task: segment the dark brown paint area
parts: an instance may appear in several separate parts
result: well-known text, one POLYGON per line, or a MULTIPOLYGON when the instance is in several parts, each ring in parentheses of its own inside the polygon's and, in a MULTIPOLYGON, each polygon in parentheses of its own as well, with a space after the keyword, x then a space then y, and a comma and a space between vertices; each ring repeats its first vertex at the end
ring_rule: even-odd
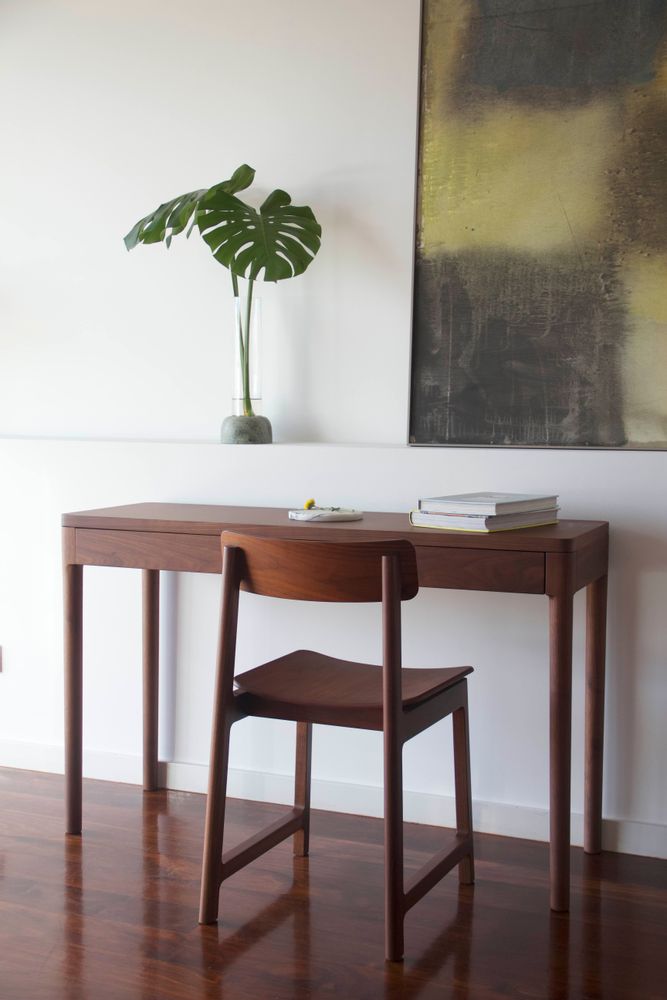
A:
POLYGON ((621 446, 625 443, 620 372, 623 342, 624 308, 613 255, 602 256, 567 254, 537 256, 498 251, 472 251, 417 263, 411 424, 412 440, 421 443, 558 446, 621 446))
POLYGON ((480 0, 471 6, 477 11, 470 19, 465 57, 460 64, 459 94, 463 102, 474 96, 477 89, 531 103, 543 104, 555 101, 562 104, 582 103, 622 85, 647 83, 653 79, 657 50, 665 25, 667 5, 663 0, 538 0, 480 0))
POLYGON ((611 195, 609 240, 622 248, 635 249, 641 253, 664 252, 667 248, 667 104, 664 93, 657 90, 636 89, 626 96, 625 127, 619 136, 614 164, 607 171, 606 181, 611 195))

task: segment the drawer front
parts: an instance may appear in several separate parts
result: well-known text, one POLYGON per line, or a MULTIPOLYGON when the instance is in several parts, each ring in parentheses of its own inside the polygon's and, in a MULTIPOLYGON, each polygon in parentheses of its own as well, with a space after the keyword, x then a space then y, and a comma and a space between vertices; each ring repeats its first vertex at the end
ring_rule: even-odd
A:
MULTIPOLYGON (((76 562, 81 564, 193 572, 219 573, 221 569, 220 535, 206 535, 97 529, 76 529, 76 562)), ((455 548, 440 546, 416 546, 420 587, 540 594, 545 592, 545 559, 543 553, 455 548)))
POLYGON ((78 564, 195 572, 220 573, 222 561, 219 535, 176 534, 156 532, 120 531, 96 529, 76 529, 75 558, 78 564))
POLYGON ((488 550, 461 548, 449 548, 442 546, 416 546, 420 587, 424 587, 520 593, 545 594, 545 558, 543 553, 505 550, 488 550))

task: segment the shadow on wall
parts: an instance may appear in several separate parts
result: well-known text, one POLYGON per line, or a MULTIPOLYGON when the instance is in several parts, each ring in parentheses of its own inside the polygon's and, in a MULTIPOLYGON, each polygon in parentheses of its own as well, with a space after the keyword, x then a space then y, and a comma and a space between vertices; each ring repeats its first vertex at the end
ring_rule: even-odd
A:
POLYGON ((160 653, 159 676, 159 737, 158 760, 163 761, 171 761, 175 759, 176 724, 177 672, 179 583, 180 574, 174 572, 162 572, 160 590, 160 653))
MULTIPOLYGON (((650 731, 650 725, 644 717, 643 690, 657 691, 656 676, 664 676, 667 669, 664 616, 667 605, 667 532, 662 533, 612 527, 607 640, 607 674, 605 764, 605 806, 603 812, 621 818, 635 815, 640 806, 637 793, 639 774, 650 784, 652 775, 647 769, 647 760, 657 761, 655 767, 661 770, 666 746, 647 748, 642 746, 643 734, 650 731), (654 648, 645 648, 651 642, 654 648)), ((661 703, 654 706, 655 712, 665 716, 667 698, 662 688, 661 703)), ((664 781, 654 786, 665 797, 664 781)))

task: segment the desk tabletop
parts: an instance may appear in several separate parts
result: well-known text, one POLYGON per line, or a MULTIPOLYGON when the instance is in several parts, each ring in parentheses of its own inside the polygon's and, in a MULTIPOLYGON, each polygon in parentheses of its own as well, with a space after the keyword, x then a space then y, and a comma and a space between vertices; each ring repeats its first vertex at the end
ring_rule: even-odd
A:
POLYGON ((67 513, 62 516, 62 526, 72 528, 205 535, 218 535, 224 530, 258 532, 275 537, 309 538, 315 540, 363 540, 365 535, 375 539, 406 538, 416 546, 550 552, 577 551, 592 544, 605 542, 608 534, 608 523, 604 521, 580 520, 560 520, 558 524, 490 533, 466 532, 414 527, 408 523, 408 513, 386 512, 365 512, 362 520, 353 522, 301 522, 289 520, 287 509, 282 508, 151 502, 67 513))

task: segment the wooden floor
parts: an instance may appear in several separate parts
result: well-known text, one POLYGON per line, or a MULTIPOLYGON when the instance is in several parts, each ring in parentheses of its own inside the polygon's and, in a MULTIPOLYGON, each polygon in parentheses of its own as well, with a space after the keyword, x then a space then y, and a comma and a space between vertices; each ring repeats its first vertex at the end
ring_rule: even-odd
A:
MULTIPOLYGON (((221 926, 199 928, 197 918, 204 796, 176 792, 143 794, 139 788, 100 782, 85 782, 84 838, 63 836, 63 781, 57 776, 0 769, 0 1000, 200 1000, 260 1000, 335 997, 339 1000, 436 998, 546 998, 666 1000, 667 994, 667 862, 610 854, 590 858, 573 849, 573 902, 571 915, 550 915, 546 845, 478 834, 477 885, 460 889, 451 875, 408 914, 405 963, 389 966, 383 962, 382 891, 382 826, 378 820, 322 812, 314 813, 311 858, 293 860, 288 842, 233 877, 223 888, 221 926)), ((230 844, 279 814, 279 807, 234 801, 230 802, 230 844)), ((407 864, 413 868, 439 846, 437 827, 406 826, 407 864)))

